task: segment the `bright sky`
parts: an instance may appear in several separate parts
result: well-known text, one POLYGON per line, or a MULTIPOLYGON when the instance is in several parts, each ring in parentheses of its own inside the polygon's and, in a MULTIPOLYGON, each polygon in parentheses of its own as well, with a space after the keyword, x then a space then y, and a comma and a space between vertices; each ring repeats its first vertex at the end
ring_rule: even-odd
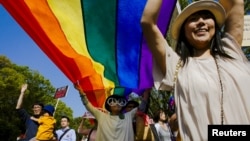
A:
POLYGON ((36 44, 26 33, 17 23, 4 8, 1 4, 0 7, 0 15, 1 19, 0 24, 0 55, 5 55, 14 63, 21 66, 27 66, 31 69, 37 71, 47 79, 49 79, 52 85, 57 88, 64 86, 69 85, 69 89, 66 97, 61 98, 59 102, 63 101, 69 107, 73 110, 73 116, 76 117, 82 116, 86 110, 82 103, 81 103, 78 91, 75 90, 71 82, 57 67, 36 44))

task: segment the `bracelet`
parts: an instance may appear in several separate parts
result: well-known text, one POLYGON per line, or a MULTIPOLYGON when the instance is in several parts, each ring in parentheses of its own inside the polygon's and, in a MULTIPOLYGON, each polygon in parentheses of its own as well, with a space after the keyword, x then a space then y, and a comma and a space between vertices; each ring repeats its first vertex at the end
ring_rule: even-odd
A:
POLYGON ((88 100, 86 95, 84 94, 80 94, 81 99, 84 105, 88 104, 88 100))
POLYGON ((86 94, 79 93, 81 98, 86 97, 86 94))

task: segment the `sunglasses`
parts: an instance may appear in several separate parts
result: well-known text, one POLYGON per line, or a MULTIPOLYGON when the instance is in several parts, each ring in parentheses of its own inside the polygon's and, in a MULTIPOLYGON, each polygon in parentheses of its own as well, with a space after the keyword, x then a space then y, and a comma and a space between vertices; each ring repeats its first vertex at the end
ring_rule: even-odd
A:
POLYGON ((124 99, 123 99, 110 98, 107 100, 107 104, 110 106, 113 106, 118 105, 122 107, 124 107, 127 103, 128 102, 124 99))

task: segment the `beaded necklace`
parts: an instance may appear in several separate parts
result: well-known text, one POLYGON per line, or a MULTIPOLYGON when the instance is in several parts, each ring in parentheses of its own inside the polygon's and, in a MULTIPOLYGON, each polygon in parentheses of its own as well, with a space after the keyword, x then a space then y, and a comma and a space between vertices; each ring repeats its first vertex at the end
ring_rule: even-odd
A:
POLYGON ((224 110, 223 103, 224 95, 223 86, 221 78, 219 66, 216 58, 214 58, 217 69, 217 71, 219 78, 220 85, 221 91, 220 107, 220 111, 221 121, 221 125, 225 124, 224 123, 224 110))
POLYGON ((174 100, 175 102, 174 98, 175 84, 176 83, 179 69, 181 67, 182 63, 181 64, 181 59, 179 59, 177 65, 176 63, 176 68, 174 73, 173 84, 170 94, 168 108, 168 110, 169 108, 172 113, 176 112, 175 111, 175 104, 174 100))

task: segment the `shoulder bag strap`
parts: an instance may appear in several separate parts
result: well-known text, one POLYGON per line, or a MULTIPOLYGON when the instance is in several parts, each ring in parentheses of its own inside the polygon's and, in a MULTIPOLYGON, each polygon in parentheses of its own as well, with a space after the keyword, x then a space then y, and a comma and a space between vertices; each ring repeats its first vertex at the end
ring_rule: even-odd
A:
POLYGON ((153 133, 155 141, 159 141, 159 137, 156 129, 155 124, 150 124, 150 128, 153 133))
POLYGON ((175 141, 176 140, 175 137, 174 133, 171 128, 169 124, 170 123, 166 123, 170 133, 171 137, 171 141, 175 141))
POLYGON ((64 132, 60 137, 58 141, 60 141, 65 134, 70 130, 70 128, 64 131, 64 132))
POLYGON ((94 128, 95 127, 91 128, 91 129, 88 135, 87 140, 88 141, 90 140, 91 133, 93 132, 94 128))

